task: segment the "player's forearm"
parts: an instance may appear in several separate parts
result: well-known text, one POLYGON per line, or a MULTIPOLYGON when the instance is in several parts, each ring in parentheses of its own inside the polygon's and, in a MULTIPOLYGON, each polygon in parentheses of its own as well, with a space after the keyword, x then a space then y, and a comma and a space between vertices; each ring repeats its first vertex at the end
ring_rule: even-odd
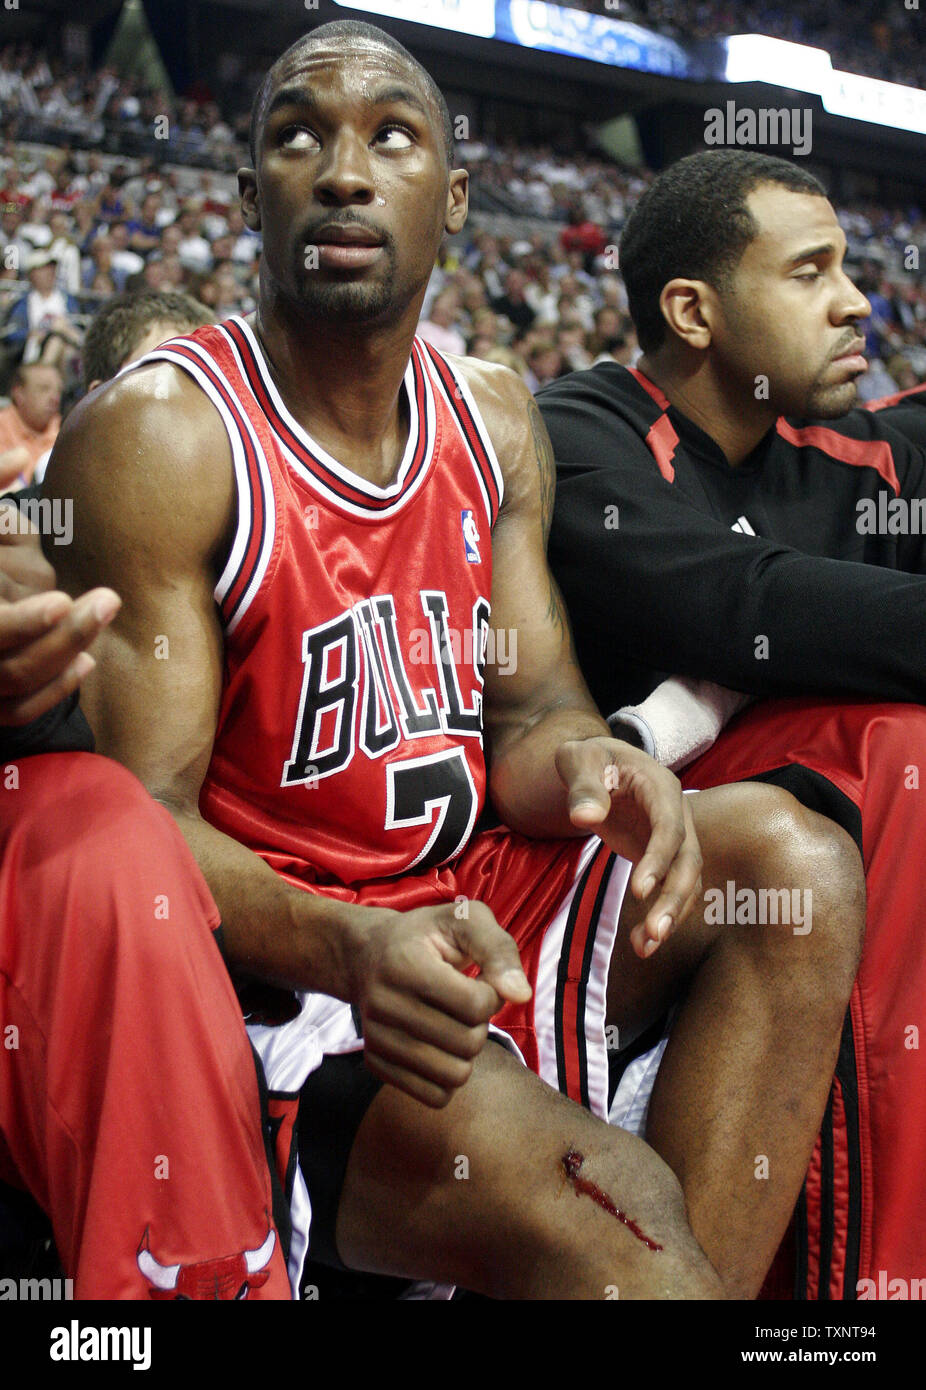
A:
POLYGON ((522 732, 511 730, 495 736, 490 761, 489 788, 494 807, 505 824, 522 834, 538 838, 574 837, 588 832, 576 828, 569 819, 565 787, 556 770, 555 757, 560 745, 570 740, 613 736, 605 721, 589 706, 553 709, 522 732))
POLYGON ((281 986, 325 993, 344 999, 352 999, 356 978, 356 962, 374 912, 287 885, 258 855, 204 821, 196 812, 175 806, 165 799, 196 859, 217 904, 222 920, 224 944, 229 963, 240 971, 281 986))

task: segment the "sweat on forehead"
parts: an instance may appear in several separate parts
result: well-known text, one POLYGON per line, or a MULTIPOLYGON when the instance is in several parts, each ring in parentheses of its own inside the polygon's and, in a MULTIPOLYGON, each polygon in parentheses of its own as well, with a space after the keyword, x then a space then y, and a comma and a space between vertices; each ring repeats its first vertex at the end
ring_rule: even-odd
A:
POLYGON ((381 29, 359 21, 335 21, 318 28, 294 43, 271 66, 257 91, 252 108, 249 137, 251 160, 255 164, 260 131, 269 103, 280 80, 298 68, 301 59, 309 57, 313 50, 339 50, 338 57, 342 54, 359 62, 365 59, 371 62, 390 54, 408 67, 434 109, 443 136, 448 167, 453 163, 453 127, 447 106, 442 94, 430 74, 398 41, 381 29))

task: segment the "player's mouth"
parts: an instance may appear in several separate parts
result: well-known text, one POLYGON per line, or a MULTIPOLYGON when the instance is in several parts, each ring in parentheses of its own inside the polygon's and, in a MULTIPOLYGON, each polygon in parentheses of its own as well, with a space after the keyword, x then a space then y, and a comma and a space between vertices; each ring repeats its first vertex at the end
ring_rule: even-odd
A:
POLYGON ((852 340, 832 361, 855 372, 864 372, 868 370, 868 364, 864 354, 865 340, 860 337, 852 340))
POLYGON ((333 269, 360 269, 372 264, 383 254, 384 241, 381 235, 359 224, 330 224, 319 229, 307 242, 307 251, 317 247, 318 265, 333 269))

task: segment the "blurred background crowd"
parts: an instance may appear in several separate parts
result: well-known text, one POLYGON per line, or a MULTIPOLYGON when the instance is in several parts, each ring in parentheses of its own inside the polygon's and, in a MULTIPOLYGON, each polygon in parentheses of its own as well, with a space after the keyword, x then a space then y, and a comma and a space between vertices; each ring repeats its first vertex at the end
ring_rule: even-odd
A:
MULTIPOLYGON (((92 316, 115 295, 149 290, 186 293, 203 303, 217 320, 254 309, 260 240, 242 225, 233 170, 245 162, 250 90, 242 86, 242 110, 222 110, 207 92, 172 99, 166 91, 102 67, 94 71, 59 62, 42 48, 17 43, 0 49, 0 463, 24 482, 50 446, 62 414, 81 392, 82 340, 92 316)), ((465 233, 443 245, 424 305, 419 332, 440 349, 504 363, 522 375, 531 388, 606 357, 632 366, 639 353, 619 269, 618 244, 624 220, 653 175, 644 168, 627 169, 598 152, 469 140, 458 145, 458 161, 471 171, 474 212, 465 233)), ((862 398, 883 396, 926 380, 926 260, 926 214, 923 207, 864 203, 836 207, 849 242, 849 270, 871 301, 873 313, 865 328, 871 367, 860 383, 862 398)), ((762 4, 733 7, 716 0, 637 0, 634 15, 659 28, 685 27, 687 35, 744 28, 771 28, 762 4)), ((791 14, 785 36, 815 41, 808 21, 791 14)), ((892 25, 886 21, 886 39, 874 47, 890 71, 892 25)), ((816 6, 817 23, 835 24, 835 6, 816 6)), ((858 0, 851 8, 871 14, 874 8, 858 0)), ((604 0, 588 0, 587 8, 606 9, 604 0)))
POLYGON ((557 3, 638 24, 673 38, 689 40, 721 38, 736 34, 755 33, 827 49, 835 66, 843 70, 920 88, 923 82, 923 64, 917 53, 913 14, 916 4, 885 4, 883 0, 822 0, 790 9, 773 0, 552 0, 557 3))

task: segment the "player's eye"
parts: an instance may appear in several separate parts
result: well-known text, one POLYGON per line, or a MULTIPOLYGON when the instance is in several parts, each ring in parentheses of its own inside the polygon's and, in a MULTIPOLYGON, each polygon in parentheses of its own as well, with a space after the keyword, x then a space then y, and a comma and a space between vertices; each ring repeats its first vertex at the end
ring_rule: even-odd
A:
POLYGON ((806 270, 794 276, 795 279, 805 281, 812 282, 820 279, 822 275, 821 271, 815 269, 813 270, 806 270))
POLYGON ((293 125, 284 128, 279 134, 279 143, 281 147, 292 149, 309 149, 317 147, 318 143, 317 139, 312 132, 305 127, 293 125))
POLYGON ((413 140, 411 134, 406 127, 396 124, 390 124, 381 128, 376 137, 377 142, 389 149, 401 149, 411 147, 413 140))

